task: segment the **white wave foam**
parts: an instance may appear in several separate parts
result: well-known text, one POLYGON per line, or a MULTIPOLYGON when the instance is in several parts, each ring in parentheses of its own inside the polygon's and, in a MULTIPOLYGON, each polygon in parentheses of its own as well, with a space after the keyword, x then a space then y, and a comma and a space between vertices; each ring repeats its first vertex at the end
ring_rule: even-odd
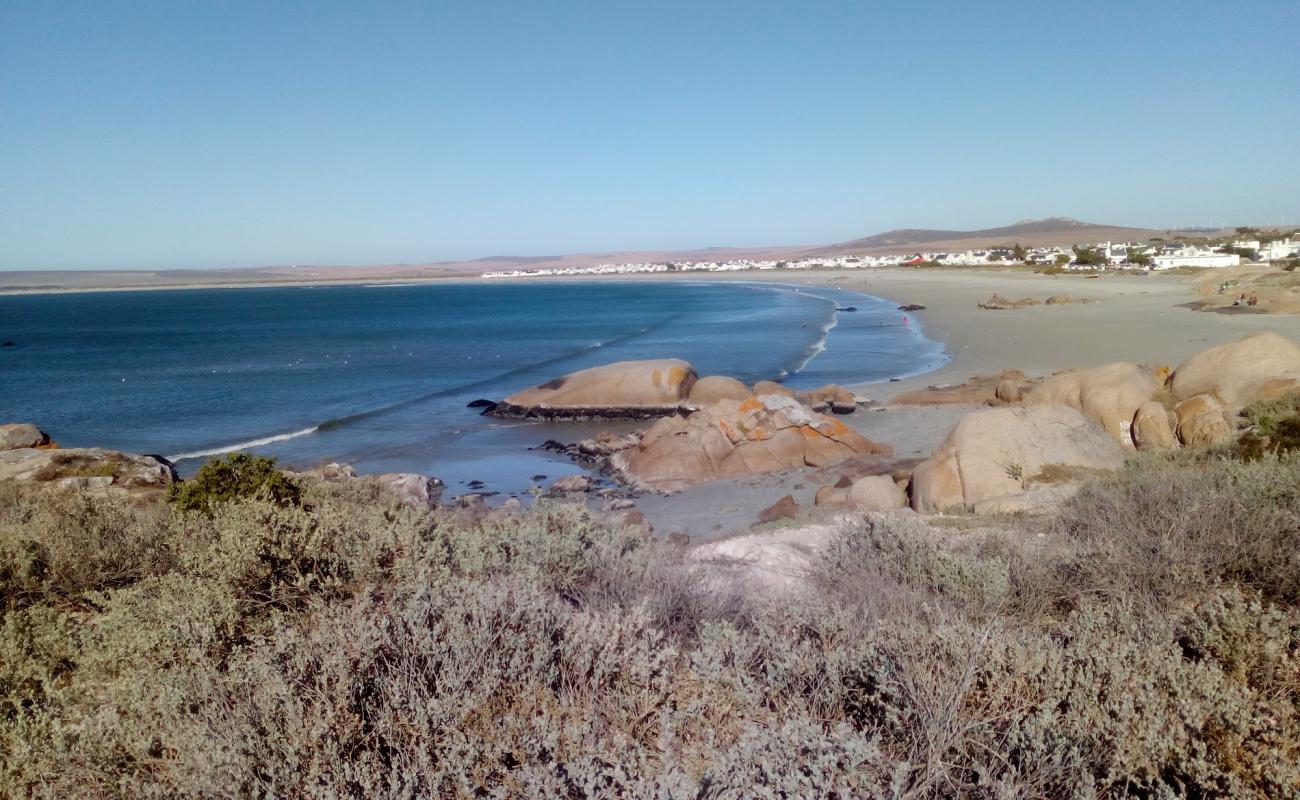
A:
POLYGON ((822 327, 822 334, 820 338, 810 346, 808 353, 801 363, 793 369, 792 374, 798 374, 804 369, 820 354, 825 351, 829 334, 831 330, 837 326, 839 313, 838 310, 833 312, 830 321, 822 327))
POLYGON ((317 432, 319 426, 312 427, 289 433, 275 435, 251 440, 213 449, 188 452, 167 456, 167 460, 175 462, 181 460, 206 457, 225 454, 297 438, 317 432))

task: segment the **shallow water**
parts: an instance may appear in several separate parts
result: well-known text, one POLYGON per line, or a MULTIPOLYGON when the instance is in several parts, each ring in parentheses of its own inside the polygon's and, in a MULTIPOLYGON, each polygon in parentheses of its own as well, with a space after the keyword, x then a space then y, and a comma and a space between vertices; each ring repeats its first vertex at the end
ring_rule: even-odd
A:
POLYGON ((796 388, 867 382, 937 368, 943 361, 942 347, 926 338, 914 321, 884 300, 843 290, 763 284, 661 282, 531 283, 302 287, 0 296, 0 340, 15 343, 0 349, 0 421, 35 421, 65 446, 97 446, 167 455, 185 472, 213 454, 246 448, 300 467, 333 460, 352 462, 361 472, 416 471, 440 476, 454 488, 476 478, 503 494, 523 492, 538 473, 553 477, 578 471, 566 460, 528 449, 550 438, 573 440, 588 431, 584 428, 482 418, 465 404, 479 397, 495 399, 577 369, 624 359, 676 357, 690 361, 700 374, 730 374, 745 382, 777 378, 796 388))

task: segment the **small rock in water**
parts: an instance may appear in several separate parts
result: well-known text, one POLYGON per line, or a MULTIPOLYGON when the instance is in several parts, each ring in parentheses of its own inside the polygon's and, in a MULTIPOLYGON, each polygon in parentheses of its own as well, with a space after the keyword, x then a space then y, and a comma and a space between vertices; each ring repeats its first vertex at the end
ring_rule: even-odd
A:
POLYGON ((562 477, 556 480, 552 485, 549 493, 556 494, 579 493, 588 492, 592 487, 592 480, 589 476, 581 474, 575 474, 562 477))
POLYGON ((480 480, 470 480, 467 485, 469 488, 477 490, 482 488, 486 485, 480 480))
POLYGON ((467 404, 466 408, 472 408, 483 409, 484 414, 488 413, 496 408, 498 404, 497 402, 485 399, 477 399, 467 404))

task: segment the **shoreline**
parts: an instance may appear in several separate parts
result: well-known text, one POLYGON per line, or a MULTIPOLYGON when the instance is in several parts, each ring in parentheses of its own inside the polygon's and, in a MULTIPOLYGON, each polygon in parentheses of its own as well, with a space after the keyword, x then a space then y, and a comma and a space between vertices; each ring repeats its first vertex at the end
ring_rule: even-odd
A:
MULTIPOLYGON (((1007 368, 1019 368, 1032 375, 1049 375, 1057 371, 1121 361, 1144 363, 1156 361, 1173 366, 1196 352, 1262 330, 1300 339, 1300 315, 1270 314, 1210 314, 1183 307, 1198 297, 1192 284, 1200 275, 1104 275, 1098 279, 1077 275, 1046 275, 1014 270, 935 271, 900 268, 874 268, 870 270, 829 270, 795 274, 713 273, 710 282, 773 282, 824 288, 837 286, 885 300, 895 305, 922 304, 926 310, 907 313, 918 323, 925 338, 941 343, 948 360, 937 369, 896 379, 851 384, 847 388, 877 393, 879 400, 936 383, 960 383, 975 375, 995 373, 1007 368), (1003 310, 981 310, 977 305, 992 294, 1041 299, 1064 292, 1087 302, 1003 310)), ((678 274, 635 276, 583 276, 589 280, 681 280, 678 274)))
POLYGON ((897 305, 922 304, 926 310, 908 313, 923 337, 942 345, 944 364, 889 378, 845 384, 851 390, 876 394, 879 401, 935 383, 958 383, 974 376, 1017 367, 1031 375, 1121 361, 1142 363, 1157 360, 1172 366, 1198 350, 1265 329, 1300 339, 1300 315, 1268 314, 1210 314, 1179 307, 1198 298, 1192 285, 1202 275, 1044 275, 1017 269, 918 270, 911 268, 881 267, 855 270, 767 271, 560 276, 541 278, 485 279, 476 275, 462 275, 380 278, 373 277, 295 282, 222 283, 143 287, 75 288, 33 291, 0 291, 0 297, 111 292, 354 286, 390 287, 447 284, 526 284, 676 282, 719 285, 733 283, 851 290, 897 305), (1084 299, 1087 303, 991 311, 976 308, 990 294, 1041 299, 1063 291, 1084 299))
MULTIPOLYGON (((877 268, 844 270, 583 276, 484 280, 476 277, 447 277, 387 282, 370 279, 316 285, 374 286, 506 283, 529 284, 673 282, 685 284, 766 286, 770 289, 813 289, 829 300, 840 290, 864 294, 892 306, 923 304, 923 311, 905 312, 920 335, 942 350, 942 362, 930 370, 921 363, 915 373, 843 385, 886 406, 883 410, 861 411, 839 418, 873 441, 891 445, 901 457, 922 458, 936 448, 959 418, 975 407, 903 407, 887 405, 899 394, 938 384, 960 383, 975 375, 1017 368, 1037 378, 1065 369, 1088 367, 1118 361, 1165 364, 1173 367, 1192 354, 1258 331, 1273 331, 1300 340, 1300 316, 1269 314, 1206 314, 1184 307, 1197 297, 1192 283, 1200 276, 1175 275, 1046 276, 1019 270, 932 271, 900 268, 877 268), (994 293, 1013 298, 1069 294, 1089 302, 999 310, 982 310, 977 305, 994 293)), ((703 484, 670 496, 644 495, 636 504, 661 535, 681 530, 695 543, 746 533, 759 511, 788 494, 803 508, 811 508, 816 487, 811 470, 794 471, 703 484)), ((596 432, 588 427, 547 428, 543 437, 576 440, 596 432)), ((430 466, 426 471, 448 481, 448 489, 461 488, 451 472, 430 466)), ((463 476, 480 478, 494 467, 489 460, 463 476)), ((230 288, 279 288, 299 284, 277 284, 230 288)), ((836 351, 833 331, 825 352, 836 351)), ((547 468, 552 478, 565 472, 547 468)))

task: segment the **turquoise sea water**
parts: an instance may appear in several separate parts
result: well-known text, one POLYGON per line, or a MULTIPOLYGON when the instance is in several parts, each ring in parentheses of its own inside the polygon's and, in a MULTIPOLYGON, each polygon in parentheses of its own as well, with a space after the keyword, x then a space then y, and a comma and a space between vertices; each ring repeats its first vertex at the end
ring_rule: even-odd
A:
POLYGON ((690 361, 700 374, 729 374, 746 382, 775 378, 795 387, 859 383, 935 369, 944 359, 941 346, 925 338, 915 320, 881 299, 842 290, 741 283, 531 283, 300 287, 0 296, 0 349, 0 421, 34 421, 65 446, 98 446, 168 456, 185 473, 213 454, 241 449, 277 456, 282 462, 303 467, 334 460, 352 463, 362 472, 413 471, 440 476, 453 487, 476 479, 505 494, 524 491, 539 472, 552 478, 578 469, 559 458, 527 449, 550 438, 571 440, 589 431, 581 427, 496 420, 464 406, 476 398, 495 399, 577 369, 625 359, 676 357, 690 361))

